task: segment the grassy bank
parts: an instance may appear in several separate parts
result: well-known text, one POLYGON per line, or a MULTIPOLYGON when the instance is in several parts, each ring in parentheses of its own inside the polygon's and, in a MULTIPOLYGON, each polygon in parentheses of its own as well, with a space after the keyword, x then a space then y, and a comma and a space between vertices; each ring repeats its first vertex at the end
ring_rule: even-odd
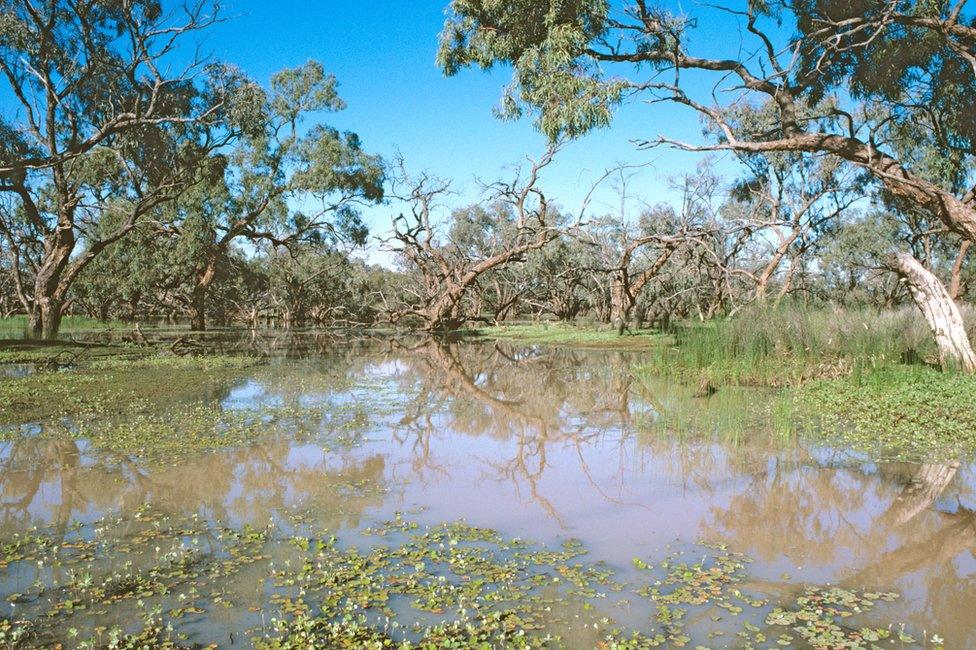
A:
MULTIPOLYGON (((61 322, 60 333, 65 334, 90 331, 102 331, 112 329, 131 329, 133 324, 115 320, 101 321, 97 319, 80 316, 69 316, 64 317, 61 322)), ((29 322, 26 315, 17 315, 12 317, 0 318, 0 338, 19 338, 29 331, 29 322)))
POLYGON ((779 421, 792 423, 789 429, 883 457, 926 458, 976 454, 976 406, 971 397, 976 391, 976 378, 958 373, 941 371, 935 367, 936 351, 926 324, 918 313, 910 309, 881 313, 868 310, 809 309, 795 305, 776 309, 750 310, 732 319, 678 325, 672 343, 654 347, 635 371, 639 377, 667 377, 690 384, 706 381, 716 387, 738 385, 780 388, 779 421))
POLYGON ((846 376, 857 370, 932 363, 936 356, 930 333, 918 313, 909 309, 880 313, 868 310, 814 309, 797 306, 779 308, 751 309, 732 318, 704 323, 687 323, 676 327, 672 344, 656 350, 642 366, 642 371, 660 375, 669 375, 691 381, 705 378, 716 384, 779 386, 799 385, 811 380, 846 376))
MULTIPOLYGON (((523 343, 593 348, 626 348, 644 351, 634 374, 645 383, 668 380, 697 386, 703 381, 722 392, 723 397, 731 386, 779 388, 773 395, 776 429, 784 433, 797 432, 882 457, 924 458, 974 455, 976 447, 976 378, 952 372, 940 372, 935 366, 936 352, 931 335, 920 315, 912 309, 884 312, 788 305, 750 309, 730 319, 679 324, 669 334, 647 330, 618 337, 615 331, 555 324, 517 325, 479 329, 474 333, 485 338, 523 343)), ((976 322, 970 313, 966 322, 976 322)))
POLYGON ((612 328, 578 327, 570 324, 552 323, 540 323, 536 324, 495 326, 466 331, 466 335, 498 340, 505 340, 524 343, 593 348, 628 348, 647 349, 664 343, 669 338, 656 331, 644 330, 628 332, 621 336, 612 328))

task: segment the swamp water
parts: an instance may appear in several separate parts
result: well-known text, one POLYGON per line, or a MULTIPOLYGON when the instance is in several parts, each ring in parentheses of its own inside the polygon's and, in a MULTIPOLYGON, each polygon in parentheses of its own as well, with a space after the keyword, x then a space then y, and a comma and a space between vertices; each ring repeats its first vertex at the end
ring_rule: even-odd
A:
POLYGON ((696 400, 690 388, 632 376, 639 353, 474 343, 334 346, 324 353, 292 352, 244 370, 214 391, 164 402, 138 419, 21 424, 22 436, 0 444, 0 646, 131 647, 183 646, 363 647, 370 643, 429 641, 433 646, 676 647, 976 647, 976 466, 967 461, 925 464, 884 462, 777 433, 774 400, 763 392, 728 388, 696 400), (226 448, 143 455, 129 436, 122 452, 98 428, 118 432, 144 421, 153 427, 210 427, 218 436, 238 421, 268 433, 226 448), (80 427, 81 437, 47 435, 60 427, 80 427))

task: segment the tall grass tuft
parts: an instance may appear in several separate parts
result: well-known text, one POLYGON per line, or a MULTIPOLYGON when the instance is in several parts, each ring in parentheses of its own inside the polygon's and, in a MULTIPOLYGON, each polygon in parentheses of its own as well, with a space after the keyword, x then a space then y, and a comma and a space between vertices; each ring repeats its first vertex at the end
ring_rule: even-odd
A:
MULTIPOLYGON (((673 346, 652 357, 647 366, 648 371, 691 375, 729 383, 780 385, 800 383, 806 379, 844 375, 856 370, 908 363, 923 363, 935 358, 935 346, 925 321, 917 310, 909 308, 883 312, 867 309, 849 309, 837 307, 810 308, 799 304, 785 304, 780 306, 754 306, 729 319, 680 325, 675 329, 673 346)), ((972 309, 964 309, 964 315, 971 336, 975 335, 976 315, 972 309)))

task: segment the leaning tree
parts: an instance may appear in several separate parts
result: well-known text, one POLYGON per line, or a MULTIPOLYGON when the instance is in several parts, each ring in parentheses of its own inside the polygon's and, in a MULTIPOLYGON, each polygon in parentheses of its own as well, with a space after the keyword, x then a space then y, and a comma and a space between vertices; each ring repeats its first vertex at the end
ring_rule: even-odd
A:
POLYGON ((559 143, 552 143, 538 160, 530 160, 527 173, 521 168, 513 180, 496 182, 487 186, 485 202, 456 210, 452 214, 453 223, 446 233, 436 219, 440 203, 450 192, 450 183, 427 174, 409 176, 402 163, 394 182, 393 196, 407 205, 409 212, 400 214, 393 220, 391 236, 384 241, 386 247, 397 256, 407 271, 417 277, 418 283, 403 288, 406 300, 388 306, 390 320, 418 319, 427 331, 455 330, 480 315, 466 313, 464 302, 479 281, 510 264, 524 262, 529 253, 542 249, 559 237, 559 213, 549 203, 540 185, 542 171, 551 164, 559 148, 559 143))
MULTIPOLYGON (((695 52, 692 37, 701 16, 679 15, 659 3, 637 0, 619 11, 606 0, 453 0, 441 38, 439 64, 449 76, 468 66, 511 65, 514 77, 503 98, 501 112, 510 116, 535 111, 538 127, 551 137, 580 135, 610 122, 614 105, 633 95, 678 104, 698 114, 716 136, 704 143, 683 142, 666 135, 643 140, 642 147, 667 146, 696 151, 724 150, 750 154, 792 152, 834 156, 865 169, 884 190, 885 199, 928 212, 953 233, 976 241, 976 192, 970 172, 976 146, 976 23, 964 0, 924 2, 909 0, 787 0, 747 3, 744 8, 708 6, 726 21, 738 21, 749 43, 730 42, 727 56, 704 56, 695 52), (764 120, 743 119, 742 106, 768 106, 764 120), (710 75, 716 80, 712 89, 701 83, 710 75)), ((976 363, 958 311, 947 292, 932 290, 938 279, 906 255, 894 255, 888 263, 907 282, 934 332, 944 361, 976 372, 976 363)))

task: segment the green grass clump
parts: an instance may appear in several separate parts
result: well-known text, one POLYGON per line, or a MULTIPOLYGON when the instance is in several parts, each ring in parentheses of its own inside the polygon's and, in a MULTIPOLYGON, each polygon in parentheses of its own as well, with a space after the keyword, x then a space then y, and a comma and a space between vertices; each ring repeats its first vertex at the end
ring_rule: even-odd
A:
POLYGON ((976 449, 976 377, 957 373, 943 373, 931 368, 899 366, 855 373, 845 378, 815 381, 793 390, 787 397, 791 402, 796 416, 801 420, 815 425, 810 430, 827 439, 836 438, 842 443, 883 457, 916 458, 971 456, 976 449))
POLYGON ((797 385, 814 379, 846 376, 856 368, 880 368, 932 360, 935 356, 934 344, 922 318, 915 310, 907 309, 880 313, 865 309, 811 308, 801 305, 785 305, 780 307, 756 306, 728 319, 679 325, 675 330, 673 346, 661 348, 660 353, 651 356, 642 368, 642 372, 676 376, 691 380, 706 378, 717 383, 782 386, 797 385))
POLYGON ((467 332, 474 335, 491 339, 512 340, 517 342, 599 348, 649 348, 668 339, 655 330, 638 330, 620 335, 613 329, 602 329, 557 323, 542 323, 529 325, 506 325, 482 328, 467 332))

